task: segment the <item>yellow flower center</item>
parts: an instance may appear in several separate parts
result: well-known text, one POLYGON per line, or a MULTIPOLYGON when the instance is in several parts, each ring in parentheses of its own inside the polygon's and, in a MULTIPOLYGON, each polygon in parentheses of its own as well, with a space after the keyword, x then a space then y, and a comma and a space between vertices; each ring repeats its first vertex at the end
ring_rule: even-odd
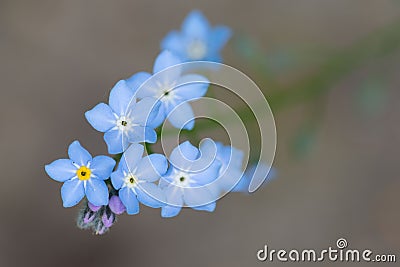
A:
POLYGON ((77 175, 79 180, 86 180, 90 179, 91 175, 91 170, 85 166, 81 166, 77 171, 77 175))

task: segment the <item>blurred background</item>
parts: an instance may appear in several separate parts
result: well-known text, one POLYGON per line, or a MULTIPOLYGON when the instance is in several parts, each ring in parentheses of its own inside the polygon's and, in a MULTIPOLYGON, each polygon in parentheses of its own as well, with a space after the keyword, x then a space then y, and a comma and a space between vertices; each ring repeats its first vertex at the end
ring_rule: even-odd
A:
MULTIPOLYGON (((400 246, 399 178, 400 116, 400 1, 390 0, 371 1, 363 0, 240 1, 236 0, 178 1, 153 1, 121 0, 110 1, 46 0, 35 1, 1 0, 0 5, 0 132, 1 166, 0 207, 0 266, 263 266, 282 266, 295 264, 257 262, 256 252, 266 244, 275 249, 327 248, 343 237, 347 239, 351 248, 370 249, 376 253, 399 254, 400 246), (278 140, 274 165, 279 177, 252 195, 231 194, 219 201, 215 212, 211 214, 186 210, 174 219, 161 219, 159 210, 143 207, 137 216, 122 216, 106 236, 96 236, 78 229, 74 221, 78 208, 63 209, 59 191, 61 184, 51 180, 44 172, 44 165, 56 159, 66 157, 67 146, 76 138, 95 155, 107 153, 102 135, 91 128, 82 114, 100 101, 106 101, 110 89, 116 81, 141 70, 150 71, 159 49, 159 43, 170 30, 179 28, 183 18, 193 9, 201 9, 213 24, 225 24, 233 29, 235 35, 224 50, 224 61, 247 74, 262 88, 275 115, 278 140)), ((317 265, 346 266, 352 264, 324 262, 317 265)))

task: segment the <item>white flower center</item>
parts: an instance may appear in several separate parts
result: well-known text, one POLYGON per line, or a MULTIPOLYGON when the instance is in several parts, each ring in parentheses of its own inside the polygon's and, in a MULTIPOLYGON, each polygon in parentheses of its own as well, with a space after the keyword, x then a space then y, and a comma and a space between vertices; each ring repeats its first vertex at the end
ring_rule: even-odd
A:
POLYGON ((193 40, 189 45, 187 49, 187 54, 190 59, 195 60, 203 59, 205 56, 207 52, 207 48, 204 42, 203 42, 199 40, 193 40))
POLYGON ((175 96, 175 90, 176 81, 172 81, 174 82, 165 82, 162 84, 161 82, 157 82, 158 89, 159 95, 158 94, 159 99, 163 102, 168 102, 172 100, 175 96))
POLYGON ((129 174, 125 176, 124 181, 124 185, 128 187, 129 188, 133 188, 137 186, 138 182, 137 177, 129 173, 129 174))
POLYGON ((190 176, 186 173, 181 172, 177 174, 176 175, 174 179, 174 184, 183 187, 187 187, 190 183, 190 176))
POLYGON ((132 125, 129 118, 125 116, 122 116, 117 119, 116 125, 121 131, 128 130, 132 125))

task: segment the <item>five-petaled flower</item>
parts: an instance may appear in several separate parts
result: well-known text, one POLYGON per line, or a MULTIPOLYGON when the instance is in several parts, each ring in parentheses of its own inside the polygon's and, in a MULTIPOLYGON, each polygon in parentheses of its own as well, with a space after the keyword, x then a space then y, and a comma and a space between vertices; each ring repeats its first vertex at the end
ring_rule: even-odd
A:
POLYGON ((106 205, 108 204, 109 196, 108 188, 104 180, 108 179, 116 163, 113 159, 107 156, 97 156, 93 158, 87 150, 82 147, 78 141, 73 141, 69 147, 68 151, 69 159, 59 159, 45 166, 45 170, 50 177, 55 180, 64 183, 61 189, 61 194, 64 207, 72 207, 79 203, 85 195, 91 203, 97 206, 106 205))
POLYGON ((86 118, 93 128, 104 133, 104 139, 107 145, 110 154, 115 154, 120 153, 126 150, 130 143, 146 142, 155 143, 157 139, 157 135, 154 129, 149 126, 157 114, 160 105, 156 99, 150 98, 145 98, 137 102, 135 94, 127 85, 125 81, 121 79, 113 88, 110 93, 109 100, 109 105, 104 103, 100 103, 90 110, 85 113, 86 118))
POLYGON ((211 158, 211 162, 207 162, 203 160, 213 156, 202 153, 188 141, 186 141, 175 148, 170 155, 170 166, 167 172, 161 179, 159 185, 165 193, 167 205, 162 208, 162 217, 172 217, 177 215, 183 206, 187 206, 197 210, 203 210, 211 212, 215 209, 217 197, 208 185, 213 183, 218 177, 221 164, 218 160, 211 158))
POLYGON ((230 38, 231 36, 231 30, 225 26, 220 26, 211 27, 205 16, 199 11, 192 11, 185 19, 181 27, 181 31, 171 31, 163 40, 161 44, 161 48, 170 50, 186 61, 208 61, 221 62, 222 60, 220 55, 220 51, 230 38))
POLYGON ((143 157, 144 147, 139 144, 132 144, 124 153, 116 171, 111 174, 111 179, 113 187, 119 191, 119 197, 126 208, 128 215, 137 214, 139 211, 139 202, 149 207, 158 208, 164 205, 165 201, 165 197, 162 191, 158 186, 154 184, 167 170, 168 164, 166 158, 160 154, 153 154, 143 157))
POLYGON ((199 98, 205 95, 209 86, 209 80, 202 75, 194 74, 182 74, 182 66, 178 65, 183 61, 169 51, 162 51, 155 60, 153 71, 154 75, 144 72, 140 72, 130 77, 126 81, 133 91, 137 92, 138 98, 145 98, 149 97, 158 99, 161 104, 158 114, 156 118, 151 125, 155 127, 159 126, 167 118, 172 125, 179 129, 183 128, 189 130, 193 129, 194 125, 194 114, 189 102, 199 98))

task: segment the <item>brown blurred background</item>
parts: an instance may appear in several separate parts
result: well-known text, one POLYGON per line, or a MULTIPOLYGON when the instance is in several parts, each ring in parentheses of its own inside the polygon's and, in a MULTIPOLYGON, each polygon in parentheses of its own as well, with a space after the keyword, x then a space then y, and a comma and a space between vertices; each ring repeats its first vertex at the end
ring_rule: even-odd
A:
MULTIPOLYGON (((225 62, 245 72, 261 85, 271 85, 265 90, 277 91, 278 86, 296 88, 296 82, 323 71, 324 62, 338 51, 346 51, 361 39, 380 32, 400 19, 400 2, 392 0, 369 1, 365 0, 236 1, 220 0, 194 1, 84 1, 72 0, 58 1, 42 0, 38 1, 0 0, 0 81, 1 85, 0 112, 1 183, 0 190, 0 266, 239 266, 286 265, 282 263, 259 263, 255 254, 265 243, 274 248, 324 248, 335 245, 336 238, 345 237, 352 248, 370 249, 377 253, 393 253, 400 257, 399 166, 398 149, 400 145, 400 87, 400 51, 387 44, 391 52, 370 58, 341 75, 335 76, 320 96, 277 109, 275 115, 278 137, 275 166, 279 174, 277 179, 252 195, 232 194, 218 202, 216 211, 210 214, 185 210, 175 219, 161 219, 159 210, 143 208, 138 216, 122 216, 109 234, 99 237, 75 227, 76 208, 62 209, 59 189, 61 185, 46 176, 43 166, 55 159, 65 157, 67 146, 76 138, 95 155, 107 152, 101 134, 92 129, 83 116, 84 112, 100 101, 106 101, 109 90, 117 80, 142 70, 150 71, 161 40, 168 31, 178 28, 188 12, 195 8, 202 10, 213 24, 226 24, 234 30, 235 36, 224 51, 225 62), (252 60, 250 53, 261 53, 261 64, 252 60), (267 77, 275 77, 273 82, 267 77)), ((327 262, 319 265, 347 266, 352 264, 327 262)))

